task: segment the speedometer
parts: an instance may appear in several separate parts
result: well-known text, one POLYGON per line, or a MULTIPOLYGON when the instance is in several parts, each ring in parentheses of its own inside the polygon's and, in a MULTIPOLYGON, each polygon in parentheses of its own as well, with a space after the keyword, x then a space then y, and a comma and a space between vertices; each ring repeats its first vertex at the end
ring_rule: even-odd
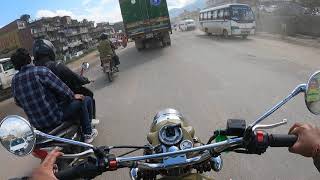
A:
POLYGON ((180 125, 180 124, 176 125, 168 125, 161 128, 159 132, 159 139, 164 145, 171 146, 177 144, 182 140, 183 136, 182 131, 180 125))
POLYGON ((180 149, 182 150, 189 149, 193 147, 193 143, 189 140, 183 140, 180 144, 180 149))

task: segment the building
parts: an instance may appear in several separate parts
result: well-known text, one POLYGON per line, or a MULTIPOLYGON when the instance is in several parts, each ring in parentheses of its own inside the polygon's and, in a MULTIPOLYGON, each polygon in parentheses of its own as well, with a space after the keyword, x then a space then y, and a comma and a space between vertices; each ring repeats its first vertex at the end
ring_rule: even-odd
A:
POLYGON ((96 46, 98 39, 102 33, 107 33, 114 36, 119 30, 123 30, 123 23, 121 22, 113 24, 107 23, 97 23, 96 28, 93 21, 89 21, 85 19, 81 21, 75 20, 68 16, 61 17, 57 16, 55 17, 51 17, 43 18, 30 22, 20 20, 16 20, 0 29, 0 57, 9 57, 17 48, 22 47, 27 49, 31 54, 32 50, 32 46, 34 39, 46 39, 52 42, 56 49, 57 59, 66 61, 75 56, 82 54, 87 50, 96 46))
POLYGON ((67 60, 79 54, 78 52, 80 52, 90 48, 95 45, 91 36, 91 32, 94 27, 94 22, 90 21, 84 20, 80 22, 76 20, 71 19, 71 17, 67 16, 61 17, 57 16, 57 17, 48 18, 44 18, 34 21, 29 24, 33 38, 36 39, 40 38, 42 39, 46 39, 52 42, 55 46, 58 59, 62 59, 67 60))
POLYGON ((27 22, 20 20, 16 20, 12 22, 5 26, 0 29, 0 58, 3 58, 8 57, 18 48, 22 47, 26 48, 31 54, 32 48, 33 39, 30 28, 27 26, 27 22))

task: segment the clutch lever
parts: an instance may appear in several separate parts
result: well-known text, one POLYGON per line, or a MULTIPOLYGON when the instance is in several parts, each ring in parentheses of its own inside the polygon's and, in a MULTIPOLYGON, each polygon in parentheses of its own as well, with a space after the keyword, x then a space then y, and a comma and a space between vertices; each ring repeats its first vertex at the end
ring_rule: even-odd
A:
POLYGON ((288 120, 287 122, 287 119, 283 119, 282 121, 277 123, 264 125, 260 124, 258 124, 255 126, 254 126, 252 130, 255 131, 253 130, 262 129, 270 129, 281 126, 287 124, 288 120))

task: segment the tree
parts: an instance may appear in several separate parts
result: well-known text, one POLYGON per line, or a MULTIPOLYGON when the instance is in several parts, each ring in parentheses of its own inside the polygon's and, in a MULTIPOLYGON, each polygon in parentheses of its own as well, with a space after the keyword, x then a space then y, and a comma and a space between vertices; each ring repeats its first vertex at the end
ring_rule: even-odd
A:
POLYGON ((26 14, 24 14, 20 16, 20 20, 24 21, 28 23, 29 23, 30 15, 26 14))

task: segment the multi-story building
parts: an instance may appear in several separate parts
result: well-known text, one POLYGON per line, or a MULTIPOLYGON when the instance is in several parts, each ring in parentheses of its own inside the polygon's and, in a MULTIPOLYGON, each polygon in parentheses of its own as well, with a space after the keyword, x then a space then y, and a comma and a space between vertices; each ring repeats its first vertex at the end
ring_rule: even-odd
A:
POLYGON ((56 48, 57 58, 61 60, 67 60, 82 53, 80 52, 94 47, 97 43, 99 36, 103 33, 107 33, 112 35, 116 33, 113 27, 117 27, 119 30, 124 25, 120 23, 112 25, 108 23, 98 23, 95 28, 93 21, 88 21, 85 19, 82 21, 73 20, 70 16, 56 17, 44 18, 30 22, 20 20, 16 20, 0 29, 0 57, 9 57, 18 47, 23 47, 32 52, 32 44, 35 39, 46 39, 52 42, 56 48))
POLYGON ((5 26, 0 29, 0 58, 9 57, 15 49, 22 47, 26 48, 31 54, 33 40, 30 29, 27 25, 27 22, 20 20, 16 20, 12 22, 5 26))
POLYGON ((43 18, 30 23, 29 26, 33 35, 34 39, 41 38, 49 40, 55 45, 57 52, 57 57, 66 60, 74 56, 79 52, 94 46, 93 40, 90 32, 93 27, 94 29, 94 22, 90 21, 84 20, 80 22, 72 19, 68 15, 63 17, 43 18))

